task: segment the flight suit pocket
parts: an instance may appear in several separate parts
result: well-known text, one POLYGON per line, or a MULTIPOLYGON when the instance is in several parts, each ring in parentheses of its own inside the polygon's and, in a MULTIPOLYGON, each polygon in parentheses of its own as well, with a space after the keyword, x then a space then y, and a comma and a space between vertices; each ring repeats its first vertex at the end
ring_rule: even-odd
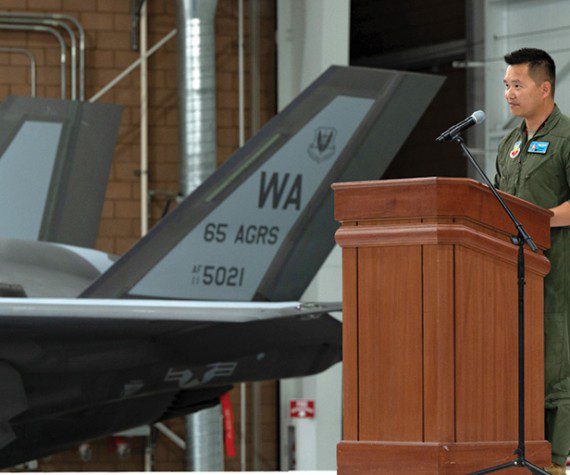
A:
POLYGON ((568 332, 565 314, 555 313, 545 315, 545 324, 544 328, 545 336, 545 379, 547 390, 557 383, 563 378, 569 376, 568 374, 562 374, 568 372, 568 337, 568 332))
POLYGON ((506 177, 504 175, 500 177, 498 182, 499 188, 499 189, 504 191, 507 190, 508 186, 508 182, 506 177))
POLYGON ((560 197, 563 196, 567 186, 565 178, 566 174, 562 168, 559 160, 552 156, 550 157, 534 157, 531 159, 527 158, 521 174, 520 197, 546 208, 552 208, 560 203, 560 197))
POLYGON ((526 179, 533 177, 535 180, 538 176, 540 180, 549 181, 560 181, 560 176, 565 176, 565 172, 562 168, 559 160, 553 155, 546 156, 536 155, 531 155, 532 158, 528 158, 529 162, 527 164, 523 173, 526 179))
POLYGON ((507 160, 500 160, 499 167, 501 171, 501 175, 499 176, 498 183, 500 190, 511 194, 514 192, 513 185, 516 179, 518 167, 517 163, 512 159, 507 160))

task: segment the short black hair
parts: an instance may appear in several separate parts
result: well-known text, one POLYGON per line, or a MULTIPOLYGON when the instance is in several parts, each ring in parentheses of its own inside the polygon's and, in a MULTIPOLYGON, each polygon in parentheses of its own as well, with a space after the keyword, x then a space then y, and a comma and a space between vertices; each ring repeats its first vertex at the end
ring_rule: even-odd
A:
POLYGON ((542 73, 546 76, 546 80, 551 83, 552 96, 554 97, 556 72, 555 62, 549 54, 543 50, 534 48, 522 48, 505 55, 504 58, 505 62, 510 65, 527 64, 529 65, 529 73, 535 80, 538 83, 537 79, 538 73, 542 73))

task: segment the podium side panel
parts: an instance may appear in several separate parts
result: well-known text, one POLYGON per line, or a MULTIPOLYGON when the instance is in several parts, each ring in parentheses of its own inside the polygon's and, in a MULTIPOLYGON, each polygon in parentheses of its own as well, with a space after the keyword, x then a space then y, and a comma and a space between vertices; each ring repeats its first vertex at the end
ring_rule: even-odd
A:
POLYGON ((359 416, 359 440, 410 441, 423 441, 422 348, 422 250, 420 245, 360 248, 358 252, 358 288, 359 392, 360 411, 359 416))
POLYGON ((457 245, 455 251, 456 313, 456 442, 517 440, 517 289, 516 266, 493 255, 457 245))
POLYGON ((544 426, 544 296, 543 277, 538 274, 530 272, 527 268, 525 280, 526 284, 525 289, 525 408, 525 434, 527 440, 544 440, 544 426))
POLYGON ((454 386, 455 386, 454 343, 454 256, 453 245, 423 245, 423 300, 424 354, 423 368, 424 374, 424 428, 426 442, 455 441, 454 423, 455 409, 454 386))
POLYGON ((343 440, 358 440, 358 334, 357 265, 358 248, 343 248, 342 255, 343 303, 343 440))

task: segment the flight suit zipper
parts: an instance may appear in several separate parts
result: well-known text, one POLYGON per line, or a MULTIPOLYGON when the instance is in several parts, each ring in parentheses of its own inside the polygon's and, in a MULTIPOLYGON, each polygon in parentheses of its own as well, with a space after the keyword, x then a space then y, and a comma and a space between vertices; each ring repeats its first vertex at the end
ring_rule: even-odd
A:
POLYGON ((517 168, 518 166, 517 173, 517 179, 515 183, 514 193, 512 193, 516 196, 517 196, 518 190, 520 187, 520 181, 521 177, 522 165, 520 158, 517 163, 517 168))
MULTIPOLYGON (((522 165, 523 157, 526 161, 528 153, 527 148, 532 141, 536 141, 537 137, 538 138, 544 137, 545 133, 543 129, 544 123, 539 127, 539 130, 529 139, 525 133, 521 139, 521 147, 519 155, 517 158, 517 163, 518 167, 517 174, 517 178, 515 184, 515 188, 514 193, 516 196, 521 188, 522 165)), ((526 180, 530 175, 525 175, 526 180)))

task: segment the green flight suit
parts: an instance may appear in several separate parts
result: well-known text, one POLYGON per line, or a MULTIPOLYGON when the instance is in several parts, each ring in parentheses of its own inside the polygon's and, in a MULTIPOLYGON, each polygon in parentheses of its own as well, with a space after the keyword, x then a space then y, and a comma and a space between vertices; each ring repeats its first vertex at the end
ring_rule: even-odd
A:
MULTIPOLYGON (((564 466, 570 449, 570 244, 570 227, 551 228, 551 249, 545 253, 551 263, 551 269, 544 282, 545 311, 545 397, 547 438, 552 443, 552 461, 564 466)), ((545 208, 552 208, 570 199, 570 120, 555 106, 554 111, 532 138, 527 140, 525 123, 505 137, 499 146, 495 184, 502 190, 545 208), (544 143, 548 143, 546 153, 534 153, 530 152, 533 142, 543 142, 534 148, 544 149, 544 143), (520 150, 517 155, 517 142, 520 150)))

